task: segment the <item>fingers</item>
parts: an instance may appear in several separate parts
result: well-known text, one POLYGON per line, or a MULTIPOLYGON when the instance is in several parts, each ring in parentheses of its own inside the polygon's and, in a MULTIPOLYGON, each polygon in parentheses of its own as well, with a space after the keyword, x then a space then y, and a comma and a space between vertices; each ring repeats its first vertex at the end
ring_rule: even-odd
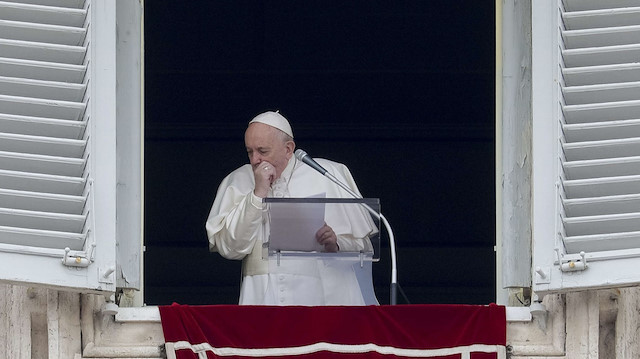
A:
POLYGON ((263 198, 267 196, 271 185, 275 179, 276 174, 276 170, 274 166, 267 162, 262 162, 254 168, 254 172, 255 186, 254 193, 259 197, 263 198))
POLYGON ((335 233, 332 228, 325 224, 325 225, 318 230, 316 234, 316 237, 319 243, 325 247, 325 251, 330 252, 337 252, 339 248, 337 244, 337 237, 335 233))

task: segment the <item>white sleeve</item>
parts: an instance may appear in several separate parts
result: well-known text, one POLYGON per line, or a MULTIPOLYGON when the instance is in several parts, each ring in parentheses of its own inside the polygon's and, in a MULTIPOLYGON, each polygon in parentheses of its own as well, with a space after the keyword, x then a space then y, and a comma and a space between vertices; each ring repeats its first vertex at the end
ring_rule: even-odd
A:
POLYGON ((218 252, 224 257, 230 259, 241 259, 252 252, 255 241, 261 238, 261 232, 263 208, 262 199, 256 196, 251 190, 247 193, 236 186, 230 185, 231 181, 227 178, 221 184, 205 226, 209 242, 209 250, 218 252))

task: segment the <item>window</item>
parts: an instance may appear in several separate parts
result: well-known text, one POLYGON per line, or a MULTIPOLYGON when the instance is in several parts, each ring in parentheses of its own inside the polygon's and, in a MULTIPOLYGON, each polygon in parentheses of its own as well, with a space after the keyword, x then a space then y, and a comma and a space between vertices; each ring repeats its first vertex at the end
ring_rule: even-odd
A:
MULTIPOLYGON (((140 123, 128 109, 133 108, 133 113, 140 108, 139 86, 137 105, 135 96, 119 106, 124 97, 116 94, 116 79, 130 78, 137 68, 118 70, 128 74, 116 76, 116 3, 102 1, 60 0, 41 5, 39 1, 0 2, 0 279, 17 283, 31 283, 87 291, 112 291, 124 281, 139 286, 139 271, 129 264, 131 258, 116 258, 116 242, 126 248, 131 236, 140 248, 140 237, 135 238, 136 226, 123 232, 122 227, 139 217, 140 187, 140 141, 129 138, 139 132, 140 123), (132 149, 124 161, 117 155, 132 149)), ((120 51, 128 56, 133 52, 120 51)))
POLYGON ((629 285, 640 282, 637 269, 640 264, 640 99, 640 67, 637 62, 640 51, 640 3, 622 0, 605 2, 565 0, 533 2, 532 15, 533 207, 534 272, 534 290, 539 293, 568 290, 629 285))

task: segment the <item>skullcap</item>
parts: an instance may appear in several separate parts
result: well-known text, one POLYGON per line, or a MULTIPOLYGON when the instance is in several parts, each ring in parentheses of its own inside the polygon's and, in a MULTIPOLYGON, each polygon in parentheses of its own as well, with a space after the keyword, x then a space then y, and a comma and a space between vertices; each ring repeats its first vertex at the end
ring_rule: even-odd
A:
POLYGON ((251 120, 249 124, 256 122, 262 123, 278 129, 284 132, 288 135, 293 138, 293 134, 292 129, 287 119, 278 112, 268 111, 258 115, 251 120))

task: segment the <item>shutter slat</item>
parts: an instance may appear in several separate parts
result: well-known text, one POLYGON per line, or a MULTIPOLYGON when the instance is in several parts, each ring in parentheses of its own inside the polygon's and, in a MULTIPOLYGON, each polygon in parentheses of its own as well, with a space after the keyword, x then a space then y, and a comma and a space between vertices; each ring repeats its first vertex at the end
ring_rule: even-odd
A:
POLYGON ((640 137, 640 119, 635 120, 627 120, 570 124, 566 124, 562 126, 564 135, 567 142, 597 141, 598 140, 617 139, 628 138, 630 135, 640 137))
POLYGON ((566 217, 578 217, 602 215, 616 214, 631 213, 640 210, 640 194, 633 194, 610 196, 594 197, 564 200, 563 204, 565 211, 566 217))
POLYGON ((607 177, 626 176, 631 176, 640 175, 640 156, 609 159, 585 160, 579 161, 570 161, 562 163, 563 170, 567 178, 573 180, 607 177))
POLYGON ((640 193, 640 175, 636 176, 602 177, 592 179, 576 180, 567 180, 563 181, 564 190, 568 198, 579 198, 621 195, 640 193))
POLYGON ((86 30, 81 27, 73 27, 54 25, 5 20, 0 20, 0 38, 15 40, 20 40, 56 44, 78 46, 83 44, 86 34, 86 30))
POLYGON ((13 227, 0 227, 0 236, 3 244, 37 247, 59 249, 69 248, 72 250, 82 250, 86 238, 85 234, 28 229, 13 227))
POLYGON ((571 105, 563 106, 562 109, 566 123, 579 123, 596 122, 612 120, 640 119, 640 99, 633 101, 627 101, 591 104, 571 105))
POLYGON ((79 215, 83 213, 84 207, 86 200, 85 196, 75 196, 46 193, 0 189, 0 203, 2 203, 2 208, 8 208, 22 210, 62 213, 79 215))
POLYGON ((567 49, 562 51, 562 56, 567 67, 577 67, 592 66, 612 64, 616 64, 633 63, 637 62, 640 55, 640 44, 632 44, 630 45, 622 45, 595 47, 591 47, 576 49, 567 49))
POLYGON ((622 8, 631 8, 639 6, 637 0, 608 0, 604 1, 600 0, 563 0, 566 11, 578 11, 597 10, 602 9, 602 10, 622 8))
POLYGON ((14 58, 28 60, 32 60, 53 62, 79 65, 83 64, 86 48, 82 46, 76 46, 51 44, 40 42, 34 42, 18 40, 0 39, 0 53, 4 57, 14 58))
POLYGON ((624 83, 612 83, 592 85, 576 86, 568 86, 563 88, 563 92, 566 105, 590 104, 608 102, 627 101, 640 99, 640 82, 626 82, 624 83))
POLYGON ((567 236, 576 236, 602 234, 613 233, 623 233, 640 231, 640 213, 627 213, 621 214, 604 215, 581 217, 564 218, 563 220, 567 236))
POLYGON ((10 76, 20 78, 27 78, 36 80, 55 81, 74 83, 82 83, 87 69, 86 65, 81 65, 65 64, 42 61, 29 60, 0 57, 0 76, 10 76))
POLYGON ((13 96, 0 95, 0 108, 3 114, 26 116, 41 117, 68 120, 75 120, 80 119, 87 106, 83 103, 57 100, 49 100, 36 98, 13 96))
POLYGON ((85 179, 80 177, 60 176, 44 174, 4 170, 0 170, 0 188, 13 190, 28 191, 43 192, 55 194, 82 196, 85 190, 85 179))
POLYGON ((86 140, 77 140, 56 138, 39 136, 23 135, 0 133, 0 151, 13 152, 18 152, 32 154, 39 154, 53 156, 81 158, 84 153, 86 145, 86 140))
POLYGON ((38 117, 34 117, 14 115, 0 114, 0 132, 39 136, 57 137, 71 139, 78 139, 82 137, 87 125, 86 121, 63 120, 38 117))
POLYGON ((20 210, 16 209, 0 208, 0 227, 16 227, 20 228, 41 230, 74 233, 81 233, 87 217, 86 215, 73 215, 60 213, 20 210))
POLYGON ((85 0, 20 0, 20 2, 25 4, 42 5, 60 7, 64 7, 80 9, 83 8, 85 0))
POLYGON ((607 9, 565 12, 562 16, 566 29, 575 29, 598 28, 620 26, 640 25, 640 7, 625 7, 627 8, 607 9))
POLYGON ((572 143, 566 143, 562 145, 567 161, 575 161, 593 159, 618 158, 622 157, 633 156, 640 153, 640 137, 636 138, 621 139, 597 141, 592 141, 572 143))
POLYGON ((632 249, 636 249, 640 247, 640 232, 628 232, 624 233, 612 233, 584 236, 566 236, 564 241, 568 252, 573 253, 578 253, 582 251, 589 252, 609 252, 619 250, 632 249))
POLYGON ((82 177, 86 163, 86 159, 81 159, 62 157, 29 154, 0 151, 0 169, 22 172, 30 172, 43 174, 76 177, 82 177))
POLYGON ((597 84, 616 83, 640 81, 640 63, 626 63, 620 64, 580 67, 568 68, 562 69, 564 82, 568 86, 592 85, 597 84))
POLYGON ((86 85, 62 82, 36 80, 10 77, 6 77, 0 76, 0 94, 24 97, 36 97, 42 99, 59 100, 73 102, 81 102, 86 90, 86 85))
POLYGON ((83 27, 87 13, 86 9, 70 8, 42 5, 15 3, 4 1, 0 1, 0 19, 17 21, 36 22, 44 24, 79 27, 83 27))
POLYGON ((565 47, 574 49, 606 46, 638 44, 640 36, 640 25, 635 25, 631 26, 625 26, 604 28, 592 29, 569 30, 561 32, 564 40, 565 47))

